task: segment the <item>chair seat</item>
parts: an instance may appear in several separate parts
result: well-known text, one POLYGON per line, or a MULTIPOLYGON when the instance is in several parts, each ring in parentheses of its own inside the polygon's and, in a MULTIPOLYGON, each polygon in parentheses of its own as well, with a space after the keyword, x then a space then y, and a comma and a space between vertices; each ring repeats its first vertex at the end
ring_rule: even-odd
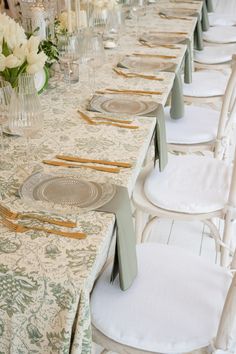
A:
POLYGON ((216 70, 201 70, 193 73, 193 79, 191 84, 183 84, 183 92, 185 96, 196 97, 206 97, 221 96, 224 94, 228 79, 228 75, 216 70))
POLYGON ((232 55, 236 52, 236 45, 234 44, 226 44, 224 45, 210 46, 206 46, 205 45, 204 50, 200 51, 195 50, 194 53, 194 61, 205 64, 218 64, 226 62, 231 60, 232 59, 232 55))
POLYGON ((183 118, 176 120, 171 118, 169 113, 170 109, 169 107, 165 107, 166 128, 167 142, 173 144, 194 144, 205 143, 216 140, 219 117, 219 112, 212 109, 190 105, 185 107, 185 113, 183 118))
POLYGON ((124 292, 120 290, 118 280, 110 284, 111 267, 107 268, 98 280, 92 294, 91 305, 92 323, 102 333, 113 340, 131 347, 138 348, 142 350, 161 353, 181 353, 191 351, 208 345, 216 333, 222 309, 231 278, 227 271, 201 258, 176 247, 151 243, 147 243, 137 246, 138 270, 138 275, 130 289, 124 292))
POLYGON ((210 26, 232 26, 236 25, 236 18, 232 13, 231 15, 229 14, 210 13, 209 16, 209 20, 210 26))
POLYGON ((203 38, 205 41, 217 43, 229 43, 236 42, 236 27, 230 26, 218 26, 214 27, 210 27, 208 31, 204 32, 203 33, 203 38))
POLYGON ((152 169, 145 179, 144 186, 144 192, 147 198, 151 203, 160 208, 171 211, 178 212, 196 214, 208 213, 220 210, 224 208, 227 202, 230 185, 231 169, 227 163, 210 157, 203 157, 194 155, 178 156, 171 155, 168 164, 163 172, 160 172, 158 167, 152 169))

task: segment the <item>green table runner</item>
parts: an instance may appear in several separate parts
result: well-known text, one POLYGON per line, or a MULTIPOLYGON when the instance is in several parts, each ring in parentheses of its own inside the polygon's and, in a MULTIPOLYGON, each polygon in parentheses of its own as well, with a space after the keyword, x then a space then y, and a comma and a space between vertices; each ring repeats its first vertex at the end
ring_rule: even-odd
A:
POLYGON ((155 153, 154 158, 154 166, 155 164, 157 159, 159 159, 159 171, 163 171, 167 164, 168 160, 168 151, 166 137, 166 132, 165 119, 164 110, 162 105, 159 105, 156 111, 156 125, 154 133, 154 149, 155 153))
POLYGON ((214 12, 214 9, 212 0, 206 0, 207 11, 210 12, 214 12))
POLYGON ((202 30, 204 31, 208 31, 209 27, 210 27, 209 22, 207 7, 206 2, 205 0, 203 1, 202 14, 202 30))
POLYGON ((179 119, 183 117, 184 115, 184 106, 183 91, 182 80, 180 70, 176 73, 172 90, 171 100, 171 104, 170 115, 172 119, 179 119))
POLYGON ((132 284, 137 274, 136 240, 135 235, 133 223, 131 207, 130 200, 128 193, 127 188, 119 186, 116 186, 117 190, 115 195, 113 199, 105 205, 96 210, 98 211, 110 213, 114 213, 116 218, 115 222, 116 236, 116 246, 113 267, 111 277, 111 281, 112 283, 119 273, 120 286, 121 290, 127 290, 132 284))
POLYGON ((197 50, 203 50, 204 46, 203 42, 202 25, 201 20, 199 15, 198 14, 198 18, 194 33, 194 48, 197 50))

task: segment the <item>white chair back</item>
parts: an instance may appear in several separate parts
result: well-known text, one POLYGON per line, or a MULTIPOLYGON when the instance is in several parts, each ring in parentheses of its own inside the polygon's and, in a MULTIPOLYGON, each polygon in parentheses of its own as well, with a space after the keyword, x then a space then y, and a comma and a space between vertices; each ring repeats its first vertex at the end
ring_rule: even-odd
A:
POLYGON ((220 116, 217 134, 217 142, 215 152, 215 157, 220 158, 222 157, 223 148, 227 145, 232 129, 233 124, 236 119, 236 62, 236 55, 233 55, 232 60, 232 70, 226 89, 223 100, 220 116))

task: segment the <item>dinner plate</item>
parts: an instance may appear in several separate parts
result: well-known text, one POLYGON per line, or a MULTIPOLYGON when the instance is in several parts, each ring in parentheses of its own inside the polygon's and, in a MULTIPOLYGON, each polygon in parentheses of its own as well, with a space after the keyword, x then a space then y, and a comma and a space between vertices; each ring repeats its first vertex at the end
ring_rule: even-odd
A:
POLYGON ((123 97, 118 97, 94 96, 91 101, 90 104, 91 109, 98 111, 102 113, 125 114, 130 115, 144 115, 153 112, 158 106, 157 102, 151 101, 145 101, 133 98, 123 97))
POLYGON ((171 44, 177 44, 183 42, 185 39, 186 38, 182 36, 184 35, 172 35, 170 32, 170 35, 167 31, 165 34, 146 34, 142 35, 140 39, 143 41, 156 45, 171 44))
POLYGON ((172 17, 178 16, 182 17, 187 16, 193 16, 197 15, 196 10, 192 9, 180 8, 173 8, 171 9, 165 9, 158 11, 160 12, 167 16, 174 16, 172 17))
POLYGON ((30 176, 19 189, 19 194, 21 198, 30 199, 34 201, 45 201, 51 203, 59 204, 65 206, 75 206, 86 209, 86 211, 96 209, 109 202, 114 197, 116 190, 114 185, 107 183, 103 184, 85 180, 78 175, 74 174, 48 174, 40 172, 30 176))
POLYGON ((125 56, 120 62, 120 66, 122 66, 129 69, 133 69, 143 71, 150 71, 159 70, 157 71, 167 70, 173 67, 173 63, 169 62, 159 62, 155 59, 157 58, 143 57, 139 57, 125 56))

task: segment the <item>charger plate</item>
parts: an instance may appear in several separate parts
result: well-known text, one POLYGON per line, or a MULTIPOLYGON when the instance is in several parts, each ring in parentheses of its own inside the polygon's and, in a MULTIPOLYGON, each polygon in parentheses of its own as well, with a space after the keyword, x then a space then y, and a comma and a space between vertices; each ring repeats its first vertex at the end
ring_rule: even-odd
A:
POLYGON ((99 95, 93 97, 90 103, 90 109, 103 113, 107 113, 133 115, 144 115, 153 112, 158 106, 157 102, 151 101, 146 101, 137 99, 133 97, 131 98, 120 96, 113 95, 115 96, 97 96, 99 95))
POLYGON ((196 16, 197 14, 196 10, 192 9, 182 8, 175 8, 173 9, 163 9, 159 11, 167 16, 180 16, 181 19, 181 17, 190 16, 196 16))
POLYGON ((78 175, 74 174, 48 174, 39 172, 28 177, 18 191, 21 198, 28 199, 35 201, 43 201, 58 204, 65 206, 75 206, 86 209, 87 211, 96 209, 109 202, 114 196, 116 192, 116 188, 114 185, 107 183, 98 183, 85 180, 78 175))
POLYGON ((173 63, 169 62, 159 62, 154 58, 146 57, 138 57, 126 56, 120 61, 119 66, 122 66, 129 69, 133 69, 143 71, 156 71, 154 70, 162 71, 170 69, 173 65, 173 63))
POLYGON ((154 45, 177 44, 183 42, 186 38, 186 34, 185 36, 181 35, 172 35, 170 32, 170 35, 167 31, 165 34, 145 34, 141 36, 140 40, 154 45))

